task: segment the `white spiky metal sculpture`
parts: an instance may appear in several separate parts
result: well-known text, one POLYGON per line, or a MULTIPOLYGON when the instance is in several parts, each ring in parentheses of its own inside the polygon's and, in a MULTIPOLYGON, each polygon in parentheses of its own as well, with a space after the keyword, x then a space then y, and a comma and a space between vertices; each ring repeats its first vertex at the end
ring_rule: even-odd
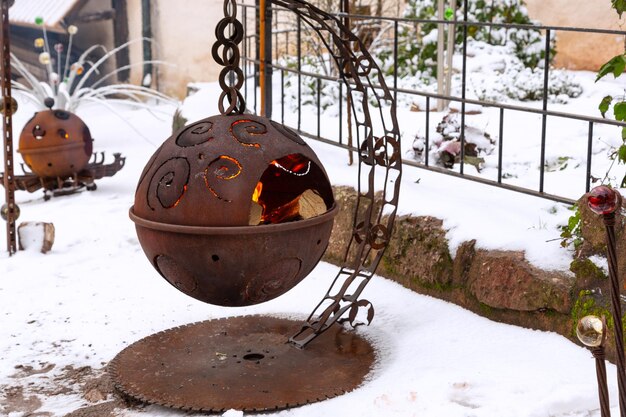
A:
POLYGON ((13 82, 14 89, 20 92, 25 98, 43 109, 46 98, 54 98, 55 108, 75 112, 81 104, 94 102, 105 106, 114 112, 114 108, 106 101, 122 101, 139 108, 148 108, 155 112, 155 107, 145 103, 146 100, 157 100, 176 105, 176 100, 151 88, 126 83, 118 84, 107 84, 120 72, 147 64, 169 65, 161 60, 151 60, 123 66, 101 76, 101 70, 104 64, 122 50, 128 48, 133 44, 153 40, 145 38, 131 40, 109 51, 101 44, 94 45, 85 50, 74 63, 70 61, 74 37, 79 29, 73 25, 67 26, 68 40, 67 53, 62 43, 56 43, 51 47, 47 34, 43 19, 38 17, 34 22, 42 28, 43 36, 34 40, 34 47, 39 50, 39 61, 46 70, 46 80, 40 80, 12 53, 11 58, 13 69, 23 78, 24 82, 13 82), (99 51, 103 56, 95 61, 90 60, 90 56, 99 51), (94 77, 100 75, 99 79, 94 81, 94 77), (88 86, 90 80, 95 82, 88 86))
POLYGON ((123 66, 105 74, 100 73, 103 65, 120 51, 143 39, 130 41, 109 51, 102 45, 92 45, 72 63, 71 56, 73 41, 78 29, 74 24, 67 27, 68 39, 67 51, 62 43, 50 44, 43 18, 37 17, 34 22, 42 28, 42 36, 34 40, 34 46, 39 52, 39 63, 45 67, 46 80, 39 80, 18 57, 11 53, 11 66, 22 79, 18 81, 12 81, 12 86, 22 98, 31 102, 36 106, 37 112, 24 128, 20 136, 19 150, 26 166, 22 163, 23 175, 15 176, 15 189, 33 192, 43 187, 45 200, 52 196, 72 193, 86 186, 88 190, 97 189, 94 180, 113 175, 123 167, 125 160, 119 153, 114 153, 114 162, 104 165, 104 154, 99 159, 92 151, 92 139, 88 127, 74 112, 83 104, 90 103, 100 104, 125 121, 124 117, 118 113, 112 103, 121 101, 136 108, 149 109, 152 114, 164 111, 150 102, 159 101, 175 105, 177 101, 149 87, 127 84, 106 84, 120 72, 143 64, 165 64, 160 61, 151 61, 123 66), (99 50, 103 55, 94 62, 89 57, 99 50))

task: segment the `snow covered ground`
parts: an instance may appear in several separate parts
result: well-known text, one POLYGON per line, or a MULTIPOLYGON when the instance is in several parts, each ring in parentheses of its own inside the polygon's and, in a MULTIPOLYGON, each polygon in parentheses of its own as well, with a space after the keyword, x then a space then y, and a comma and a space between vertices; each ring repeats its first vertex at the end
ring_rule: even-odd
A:
MULTIPOLYGON (((144 110, 118 109, 141 135, 113 114, 99 107, 86 107, 77 112, 91 127, 95 151, 122 152, 127 158, 127 166, 114 177, 100 180, 96 191, 43 201, 42 194, 17 193, 22 220, 54 222, 57 239, 51 253, 21 252, 10 258, 2 251, 0 259, 0 414, 11 417, 58 416, 89 404, 76 374, 88 368, 95 376, 125 346, 156 331, 191 322, 233 315, 258 314, 302 315, 310 312, 336 274, 336 267, 321 263, 305 281, 285 295, 260 306, 232 309, 204 305, 176 291, 155 272, 143 254, 127 214, 141 170, 158 145, 170 134, 170 120, 158 120, 144 110)), ((316 404, 266 415, 295 416, 360 416, 497 417, 600 416, 592 355, 559 335, 495 323, 446 302, 416 294, 378 276, 362 294, 375 305, 377 314, 371 326, 357 330, 373 342, 378 352, 377 364, 363 385, 352 393, 316 404)), ((540 267, 567 270, 572 254, 559 247, 557 225, 564 223, 570 213, 564 205, 408 167, 404 172, 400 212, 442 217, 452 248, 466 239, 477 239, 478 247, 525 250, 529 259, 540 267)), ((356 168, 346 166, 346 152, 333 147, 309 141, 320 157, 335 184, 355 184, 356 168)), ((215 85, 187 100, 186 115, 211 115, 215 112, 215 85)), ((119 416, 176 416, 185 414, 153 406, 114 411, 119 416)), ((32 113, 25 104, 15 117, 16 133, 32 113)), ((608 367, 612 403, 616 405, 615 367, 608 367)), ((2 222, 0 236, 6 233, 2 222)))

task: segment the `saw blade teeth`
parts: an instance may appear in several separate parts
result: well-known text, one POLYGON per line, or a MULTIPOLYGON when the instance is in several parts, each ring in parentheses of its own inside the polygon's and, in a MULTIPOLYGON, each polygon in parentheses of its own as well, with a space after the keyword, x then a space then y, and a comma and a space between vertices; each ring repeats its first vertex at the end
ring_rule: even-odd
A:
POLYGON ((223 412, 231 408, 249 412, 264 412, 300 406, 336 397, 361 386, 374 363, 375 353, 370 343, 355 332, 350 332, 338 326, 320 336, 310 348, 299 349, 286 342, 294 330, 300 327, 302 322, 290 319, 255 315, 250 316, 223 318, 184 325, 158 332, 133 343, 121 351, 106 367, 117 391, 128 397, 144 403, 193 412, 223 412), (340 378, 324 369, 345 369, 340 378), (304 384, 308 387, 306 391, 299 391, 292 388, 304 384), (289 392, 281 397, 267 393, 289 392), (228 389, 230 395, 224 396, 224 389, 228 389), (222 359, 218 361, 215 356, 218 352, 222 359), (320 368, 319 363, 326 363, 325 368, 320 368), (189 384, 192 375, 195 382, 189 384))

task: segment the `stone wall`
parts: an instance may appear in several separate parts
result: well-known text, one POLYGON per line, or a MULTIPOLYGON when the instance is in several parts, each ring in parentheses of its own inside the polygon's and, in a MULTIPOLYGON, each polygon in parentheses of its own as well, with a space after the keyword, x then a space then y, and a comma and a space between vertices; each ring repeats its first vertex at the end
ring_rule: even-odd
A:
MULTIPOLYGON (((379 267, 377 273, 417 292, 452 302, 478 314, 496 321, 540 330, 553 331, 577 342, 574 329, 578 319, 588 314, 604 314, 609 319, 608 280, 605 274, 586 257, 592 254, 605 251, 601 221, 586 209, 586 205, 581 205, 583 216, 583 233, 589 237, 571 267, 571 271, 545 271, 530 264, 525 258, 523 252, 505 251, 489 251, 476 248, 475 241, 466 241, 458 247, 454 258, 451 254, 441 220, 430 216, 402 216, 397 218, 391 240, 379 267)), ((335 197, 340 207, 325 260, 340 265, 352 231, 352 218, 356 201, 356 193, 351 187, 334 187, 335 197)), ((626 242, 620 242, 621 267, 626 269, 626 242)), ((624 232, 623 217, 619 216, 618 239, 624 232)), ((609 357, 614 353, 613 346, 608 346, 609 357)))

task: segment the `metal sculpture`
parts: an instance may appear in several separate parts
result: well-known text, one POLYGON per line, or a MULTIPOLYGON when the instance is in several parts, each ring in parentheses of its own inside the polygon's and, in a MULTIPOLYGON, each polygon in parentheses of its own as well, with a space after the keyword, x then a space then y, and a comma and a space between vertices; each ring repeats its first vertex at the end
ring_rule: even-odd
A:
POLYGON ((43 178, 63 178, 68 177, 82 170, 88 163, 92 154, 93 140, 86 124, 77 116, 72 113, 61 110, 49 110, 36 113, 25 125, 20 135, 18 151, 21 155, 29 169, 37 176, 43 178))
MULTIPOLYGON (((51 57, 44 28, 44 38, 35 40, 46 50, 40 54, 40 62, 48 67, 49 89, 43 87, 17 58, 13 57, 17 72, 31 84, 31 90, 18 83, 15 87, 32 100, 39 100, 48 110, 36 113, 26 125, 21 133, 18 152, 22 155, 27 168, 22 164, 23 175, 14 175, 13 152, 10 117, 5 117, 5 171, 1 175, 6 194, 7 207, 15 207, 14 194, 15 189, 31 192, 44 188, 44 199, 48 200, 52 196, 70 194, 85 187, 89 190, 96 190, 95 180, 108 176, 112 176, 123 168, 125 160, 120 154, 114 154, 114 162, 104 165, 104 153, 98 162, 98 156, 92 153, 92 137, 85 123, 76 115, 63 109, 52 109, 56 100, 45 94, 57 94, 62 108, 72 108, 70 101, 74 98, 73 107, 79 98, 67 94, 68 78, 70 87, 77 76, 82 74, 82 60, 86 59, 86 54, 69 70, 69 50, 63 72, 70 75, 60 80, 61 58, 62 44, 55 45, 58 72, 52 72, 51 57)), ((8 26, 8 9, 13 2, 2 2, 6 9, 6 28, 3 26, 3 65, 2 69, 3 91, 3 112, 8 116, 17 110, 17 104, 11 96, 11 59, 8 26)), ((70 50, 72 37, 77 30, 75 26, 67 28, 70 35, 70 50)), ((100 61, 86 73, 85 77, 94 72, 100 61)), ((77 84, 77 90, 86 93, 85 89, 80 89, 85 79, 77 84)), ((37 18, 35 23, 43 25, 43 19, 37 18)), ((15 221, 11 215, 9 224, 15 221)), ((10 229, 14 236, 14 224, 10 229)), ((9 245, 15 247, 14 242, 9 245)))
MULTIPOLYGON (((602 216, 606 231, 607 255, 609 269, 611 308, 613 323, 613 331, 615 338, 617 375, 618 384, 620 417, 626 417, 626 373, 624 353, 623 326, 616 246, 615 228, 616 216, 616 211, 622 207, 622 196, 610 187, 602 185, 594 188, 588 193, 587 200, 589 208, 595 213, 602 216)), ((604 360, 604 341, 606 337, 606 325, 603 318, 592 316, 587 316, 580 319, 577 328, 577 335, 582 343, 591 348, 593 354, 596 359, 596 368, 598 383, 601 412, 602 417, 610 417, 609 401, 604 360)))
POLYGON ((207 118, 187 126, 165 141, 149 162, 141 176, 130 216, 135 223, 139 239, 145 254, 162 276, 178 289, 199 300, 220 306, 243 306, 267 301, 286 292, 308 275, 318 262, 327 246, 337 210, 327 175, 314 152, 299 136, 280 125, 260 117, 233 112, 207 118), (301 206, 312 201, 318 206, 310 215, 301 206))
POLYGON ((43 188, 45 201, 52 196, 68 195, 77 191, 84 187, 91 192, 97 188, 94 180, 114 175, 123 168, 126 159, 118 153, 114 153, 114 162, 104 165, 104 153, 100 153, 100 161, 97 154, 92 153, 92 136, 86 124, 76 115, 65 110, 53 109, 54 99, 46 99, 48 110, 37 112, 25 125, 20 135, 18 151, 21 155, 27 168, 22 164, 23 175, 14 176, 14 187, 19 190, 34 192, 43 188))
POLYGON ((354 116, 356 136, 359 147, 359 183, 352 238, 347 247, 342 266, 326 294, 310 315, 300 330, 290 338, 290 342, 299 347, 305 346, 339 320, 347 313, 349 321, 354 325, 359 308, 368 308, 367 318, 370 322, 375 312, 370 302, 359 298, 363 290, 374 274, 390 239, 397 210, 402 167, 400 148, 400 138, 393 97, 378 66, 359 38, 353 33, 337 18, 302 0, 272 0, 272 3, 292 11, 314 30, 327 47, 340 70, 341 77, 347 87, 354 116), (375 134, 369 102, 375 101, 382 130, 375 134), (382 176, 382 196, 376 197, 376 178, 379 182, 382 176), (383 171, 377 175, 376 170, 383 171))
MULTIPOLYGON (((401 173, 399 132, 392 96, 377 65, 360 40, 331 15, 301 0, 274 0, 274 4, 291 10, 319 34, 338 66, 350 96, 359 142, 359 187, 352 239, 347 246, 344 264, 323 299, 305 322, 254 316, 205 321, 161 332, 138 341, 120 352, 110 364, 110 372, 118 390, 145 402, 194 411, 221 411, 232 408, 249 412, 286 408, 330 398, 358 387, 373 362, 373 349, 360 335, 335 325, 344 315, 354 326, 359 308, 368 308, 368 321, 373 318, 373 306, 359 296, 373 275, 390 238, 397 207, 401 173), (369 102, 375 101, 383 129, 377 134, 372 122, 369 102), (374 188, 383 182, 383 196, 377 198, 374 188)), ((246 106, 240 90, 244 80, 239 64, 238 44, 243 38, 243 26, 238 20, 235 0, 224 0, 224 18, 218 24, 212 53, 216 62, 224 67, 218 79, 222 90, 218 103, 221 115, 198 121, 169 138, 150 160, 140 178, 134 206, 129 210, 143 248, 156 269, 176 288, 200 300, 223 305, 248 305, 279 296, 310 271, 322 255, 336 209, 325 173, 316 157, 296 133, 268 119, 243 114, 246 106), (312 218, 284 217, 302 197, 309 190, 322 203, 312 218)))

